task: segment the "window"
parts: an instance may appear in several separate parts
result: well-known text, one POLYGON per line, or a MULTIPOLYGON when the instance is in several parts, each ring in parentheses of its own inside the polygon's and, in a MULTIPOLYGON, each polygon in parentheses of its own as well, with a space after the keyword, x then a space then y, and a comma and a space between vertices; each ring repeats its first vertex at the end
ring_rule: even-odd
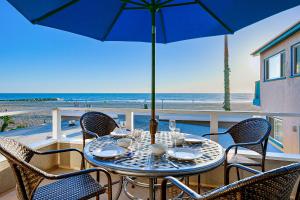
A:
POLYGON ((281 143, 282 143, 283 139, 283 127, 282 120, 278 118, 274 118, 274 139, 281 143))
POLYGON ((268 117, 268 119, 272 126, 271 135, 270 133, 271 138, 270 138, 273 143, 274 143, 278 146, 282 148, 283 136, 283 122, 281 118, 275 117, 268 117))
POLYGON ((285 71, 285 52, 282 52, 265 59, 264 63, 265 73, 265 80, 270 80, 284 77, 285 71))
POLYGON ((300 44, 296 44, 298 45, 293 46, 293 73, 292 75, 296 74, 300 74, 300 44))

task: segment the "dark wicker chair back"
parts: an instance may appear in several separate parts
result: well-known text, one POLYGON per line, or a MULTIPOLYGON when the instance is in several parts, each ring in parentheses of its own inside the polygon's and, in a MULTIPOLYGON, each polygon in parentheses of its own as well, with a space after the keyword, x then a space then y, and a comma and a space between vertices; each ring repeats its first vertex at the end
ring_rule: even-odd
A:
POLYGON ((81 116, 80 123, 83 133, 83 139, 85 144, 85 139, 87 139, 95 137, 96 136, 92 134, 96 134, 98 136, 102 136, 110 134, 116 127, 118 127, 117 123, 109 116, 103 113, 99 112, 88 112, 81 116))
MULTIPOLYGON (((217 189, 202 195, 197 194, 192 192, 190 194, 195 198, 203 200, 217 200, 221 199, 240 200, 249 200, 247 199, 256 200, 289 200, 293 190, 299 178, 300 174, 300 163, 296 163, 266 172, 253 176, 246 178, 223 187, 217 189)), ((165 182, 164 180, 162 194, 162 199, 164 200, 166 195, 165 188, 165 182)), ((188 193, 188 187, 181 187, 181 182, 176 185, 188 193)), ((299 195, 297 190, 296 200, 299 200, 299 195)), ((168 178, 171 182, 175 179, 166 177, 167 180, 168 178)), ((299 191, 299 185, 298 188, 299 191)))
POLYGON ((260 118, 251 118, 240 122, 234 125, 226 131, 232 136, 232 137, 235 143, 244 143, 255 142, 260 140, 261 144, 249 146, 245 146, 244 148, 247 148, 256 152, 262 155, 264 155, 266 151, 267 144, 269 135, 271 131, 271 125, 267 120, 260 118))
POLYGON ((254 199, 277 200, 289 200, 293 190, 295 186, 300 175, 300 163, 297 163, 266 172, 262 174, 256 175, 231 184, 225 187, 226 189, 218 194, 212 195, 210 199, 251 199, 256 200, 254 199))
POLYGON ((0 153, 4 155, 7 159, 15 175, 17 184, 17 195, 19 199, 23 200, 27 200, 32 198, 34 193, 36 189, 40 183, 44 178, 41 174, 40 170, 36 168, 29 163, 34 154, 34 151, 27 147, 14 140, 4 137, 0 137, 0 153))

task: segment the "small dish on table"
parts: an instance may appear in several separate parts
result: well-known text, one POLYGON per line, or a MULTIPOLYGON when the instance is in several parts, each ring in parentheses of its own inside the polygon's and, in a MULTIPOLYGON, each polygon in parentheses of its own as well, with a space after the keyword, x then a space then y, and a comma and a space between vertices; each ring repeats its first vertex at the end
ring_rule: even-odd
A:
POLYGON ((206 141, 205 140, 201 138, 192 137, 188 137, 184 139, 185 142, 189 144, 202 144, 206 141))
POLYGON ((191 161, 199 158, 203 155, 202 154, 199 150, 196 150, 191 148, 178 147, 170 149, 169 148, 168 153, 167 151, 169 157, 172 158, 179 160, 191 161))
POLYGON ((168 147, 166 146, 168 145, 162 144, 151 144, 151 153, 155 156, 160 156, 166 153, 168 147))
POLYGON ((122 156, 126 154, 127 152, 127 150, 123 148, 116 145, 110 145, 105 147, 97 149, 96 148, 93 152, 92 150, 92 155, 99 158, 109 159, 122 156))
POLYGON ((132 139, 128 138, 121 138, 117 140, 117 145, 121 147, 126 148, 130 147, 132 143, 132 139))
POLYGON ((120 138, 127 137, 130 135, 131 135, 131 131, 130 131, 126 129, 118 129, 110 133, 111 136, 116 138, 120 138))

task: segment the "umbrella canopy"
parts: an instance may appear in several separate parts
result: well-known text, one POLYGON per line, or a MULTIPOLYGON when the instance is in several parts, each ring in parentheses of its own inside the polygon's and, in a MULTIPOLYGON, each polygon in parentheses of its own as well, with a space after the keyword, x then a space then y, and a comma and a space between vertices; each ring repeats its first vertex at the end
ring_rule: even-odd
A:
MULTIPOLYGON (((132 41, 151 42, 151 27, 152 19, 150 10, 152 5, 151 0, 47 0, 7 0, 30 21, 34 23, 67 31, 104 41, 132 41)), ((299 5, 300 0, 155 0, 156 14, 156 43, 166 43, 195 38, 218 35, 229 34, 253 23, 282 11, 293 7, 299 5)))
POLYGON ((102 41, 129 41, 152 42, 152 73, 151 120, 150 124, 151 142, 155 143, 155 135, 157 124, 155 117, 155 43, 166 43, 195 38, 218 35, 231 34, 244 27, 277 13, 296 6, 300 4, 300 0, 192 0, 38 0, 7 0, 32 23, 59 29, 93 38, 102 41))

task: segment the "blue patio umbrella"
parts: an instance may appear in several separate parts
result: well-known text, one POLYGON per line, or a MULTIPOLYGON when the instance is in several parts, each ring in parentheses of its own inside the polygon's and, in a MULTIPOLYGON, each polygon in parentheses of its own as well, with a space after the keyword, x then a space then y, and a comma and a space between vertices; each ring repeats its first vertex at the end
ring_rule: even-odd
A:
POLYGON ((155 143, 155 134, 157 127, 157 123, 155 119, 155 43, 167 43, 202 37, 228 34, 232 34, 236 31, 244 27, 275 14, 300 4, 300 0, 7 0, 32 23, 59 29, 104 41, 129 41, 152 42, 152 81, 151 104, 151 119, 150 123, 151 143, 155 143))

